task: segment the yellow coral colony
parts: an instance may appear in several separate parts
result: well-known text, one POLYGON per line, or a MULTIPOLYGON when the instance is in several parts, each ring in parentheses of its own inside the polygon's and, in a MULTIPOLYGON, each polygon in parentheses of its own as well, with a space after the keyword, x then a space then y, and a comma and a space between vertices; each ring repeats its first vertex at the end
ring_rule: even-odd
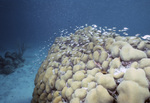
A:
POLYGON ((39 69, 34 82, 35 86, 33 94, 32 103, 150 103, 150 93, 149 89, 150 79, 150 43, 139 38, 140 37, 128 36, 121 36, 115 32, 109 31, 101 32, 100 30, 90 26, 82 29, 77 30, 75 33, 65 37, 57 37, 54 43, 51 47, 46 58, 39 69))

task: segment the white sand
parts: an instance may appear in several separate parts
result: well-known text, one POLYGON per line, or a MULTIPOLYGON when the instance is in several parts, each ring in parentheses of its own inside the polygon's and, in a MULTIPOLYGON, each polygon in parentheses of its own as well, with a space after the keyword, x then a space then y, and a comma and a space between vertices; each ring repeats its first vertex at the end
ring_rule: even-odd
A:
MULTIPOLYGON (((42 60, 41 58, 39 61, 40 56, 35 56, 38 55, 40 53, 38 49, 29 49, 25 52, 24 57, 26 60, 23 67, 18 68, 15 72, 9 75, 0 75, 0 103, 30 103, 32 98, 32 94, 34 87, 34 82, 35 76, 37 72, 39 67, 42 60)), ((42 59, 42 56, 41 57, 42 59)))

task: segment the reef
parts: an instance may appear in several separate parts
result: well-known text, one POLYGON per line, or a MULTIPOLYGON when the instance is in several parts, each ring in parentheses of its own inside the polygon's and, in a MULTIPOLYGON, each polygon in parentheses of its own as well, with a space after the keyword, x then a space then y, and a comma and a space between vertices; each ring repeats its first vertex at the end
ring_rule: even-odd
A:
POLYGON ((14 72, 17 68, 22 67, 25 60, 23 57, 23 55, 26 49, 24 45, 25 44, 21 44, 18 48, 18 51, 14 52, 8 52, 10 51, 5 52, 5 53, 4 57, 0 56, 0 74, 8 75, 14 72))
POLYGON ((150 103, 150 45, 149 41, 143 40, 139 37, 133 36, 121 36, 115 32, 111 31, 102 31, 93 27, 89 26, 78 30, 73 34, 72 33, 68 36, 62 37, 57 37, 54 43, 48 52, 48 55, 41 65, 36 75, 34 83, 35 87, 33 93, 32 103, 150 103))

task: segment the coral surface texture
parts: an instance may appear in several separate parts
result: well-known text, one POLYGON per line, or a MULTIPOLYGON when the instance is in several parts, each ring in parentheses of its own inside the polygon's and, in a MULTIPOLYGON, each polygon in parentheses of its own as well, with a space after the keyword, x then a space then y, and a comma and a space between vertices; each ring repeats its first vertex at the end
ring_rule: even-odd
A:
POLYGON ((54 42, 50 49, 46 58, 41 65, 36 75, 34 83, 35 87, 33 93, 32 103, 150 103, 150 90, 149 86, 150 82, 150 42, 139 37, 135 36, 122 36, 113 31, 102 31, 91 26, 89 26, 78 30, 68 36, 57 37, 54 42))

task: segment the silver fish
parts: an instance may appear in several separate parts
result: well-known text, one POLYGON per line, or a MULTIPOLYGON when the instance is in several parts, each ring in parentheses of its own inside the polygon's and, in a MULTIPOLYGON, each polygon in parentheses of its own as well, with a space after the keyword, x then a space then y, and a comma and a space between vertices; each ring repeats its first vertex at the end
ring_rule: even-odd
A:
POLYGON ((137 37, 141 35, 139 34, 134 35, 137 37))
POLYGON ((141 38, 148 40, 150 40, 150 35, 146 35, 142 37, 141 38))

